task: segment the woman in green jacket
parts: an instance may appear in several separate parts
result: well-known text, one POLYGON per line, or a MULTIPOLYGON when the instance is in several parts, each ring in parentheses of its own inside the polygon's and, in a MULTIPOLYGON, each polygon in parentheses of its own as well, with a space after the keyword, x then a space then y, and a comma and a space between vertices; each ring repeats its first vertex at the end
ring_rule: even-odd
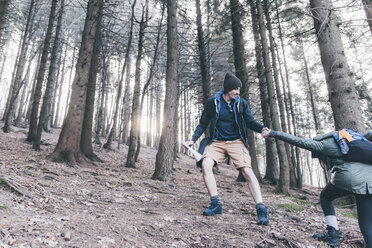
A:
MULTIPOLYGON (((327 233, 322 235, 314 234, 314 238, 327 242, 332 246, 339 246, 341 234, 339 230, 334 208, 332 201, 337 198, 351 194, 355 196, 358 214, 358 220, 359 226, 365 240, 367 248, 372 248, 372 165, 363 163, 343 160, 341 151, 338 144, 333 136, 334 132, 316 136, 313 140, 303 139, 280 131, 268 130, 270 136, 288 143, 311 151, 314 158, 319 158, 322 164, 332 171, 331 181, 322 191, 320 197, 321 206, 326 218, 327 226, 327 233)), ((372 141, 372 131, 364 135, 368 140, 372 141)))

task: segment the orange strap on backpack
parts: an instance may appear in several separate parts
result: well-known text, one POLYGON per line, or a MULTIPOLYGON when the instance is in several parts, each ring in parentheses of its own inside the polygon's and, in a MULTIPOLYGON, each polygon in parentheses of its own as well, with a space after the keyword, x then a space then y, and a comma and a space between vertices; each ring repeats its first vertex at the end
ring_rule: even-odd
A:
POLYGON ((345 130, 343 129, 339 131, 339 138, 344 138, 349 142, 353 141, 354 140, 353 137, 345 130))

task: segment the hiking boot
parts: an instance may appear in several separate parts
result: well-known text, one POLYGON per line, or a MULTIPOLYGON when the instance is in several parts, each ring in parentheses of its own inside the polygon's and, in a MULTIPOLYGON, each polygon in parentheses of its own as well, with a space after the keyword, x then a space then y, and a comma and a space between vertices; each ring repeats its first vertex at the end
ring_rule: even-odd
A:
POLYGON ((258 204, 256 204, 257 217, 258 219, 257 224, 260 225, 266 225, 266 227, 269 223, 268 214, 267 215, 267 210, 264 204, 260 203, 258 204))
POLYGON ((210 207, 203 211, 203 215, 208 216, 212 216, 216 214, 222 214, 222 204, 219 202, 213 202, 213 200, 210 206, 210 207))
POLYGON ((317 239, 319 241, 325 242, 329 244, 332 247, 338 247, 340 244, 340 238, 342 238, 342 233, 340 230, 336 230, 333 226, 327 226, 327 232, 322 234, 320 234, 316 232, 314 233, 313 238, 317 239))

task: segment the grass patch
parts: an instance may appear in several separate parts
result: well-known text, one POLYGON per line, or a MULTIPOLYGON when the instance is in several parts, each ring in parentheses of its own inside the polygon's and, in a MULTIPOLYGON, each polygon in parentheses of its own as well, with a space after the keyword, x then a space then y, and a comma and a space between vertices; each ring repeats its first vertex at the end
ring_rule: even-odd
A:
POLYGON ((334 203, 334 205, 342 208, 350 208, 350 209, 354 207, 355 207, 355 202, 353 198, 349 196, 346 196, 335 200, 334 203))
POLYGON ((282 209, 286 211, 290 211, 292 210, 299 211, 303 211, 303 208, 297 204, 295 203, 288 203, 284 204, 278 204, 278 208, 282 209))
POLYGON ((0 178, 0 184, 3 184, 8 185, 8 181, 6 179, 2 178, 0 178))
POLYGON ((8 209, 8 207, 6 206, 0 205, 0 209, 8 209))
POLYGON ((308 200, 296 199, 296 198, 291 200, 295 201, 297 204, 302 205, 311 205, 312 203, 307 199, 308 200))
POLYGON ((354 219, 357 219, 357 215, 355 213, 351 212, 347 212, 345 213, 341 213, 342 216, 354 219))

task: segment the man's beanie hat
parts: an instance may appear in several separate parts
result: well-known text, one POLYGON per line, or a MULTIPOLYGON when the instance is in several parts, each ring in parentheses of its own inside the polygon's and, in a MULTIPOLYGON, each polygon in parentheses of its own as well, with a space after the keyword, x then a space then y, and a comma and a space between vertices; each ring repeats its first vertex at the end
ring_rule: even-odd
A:
POLYGON ((230 91, 239 87, 242 87, 242 84, 239 78, 238 78, 233 74, 231 72, 227 72, 225 76, 224 83, 224 91, 225 93, 230 91))

